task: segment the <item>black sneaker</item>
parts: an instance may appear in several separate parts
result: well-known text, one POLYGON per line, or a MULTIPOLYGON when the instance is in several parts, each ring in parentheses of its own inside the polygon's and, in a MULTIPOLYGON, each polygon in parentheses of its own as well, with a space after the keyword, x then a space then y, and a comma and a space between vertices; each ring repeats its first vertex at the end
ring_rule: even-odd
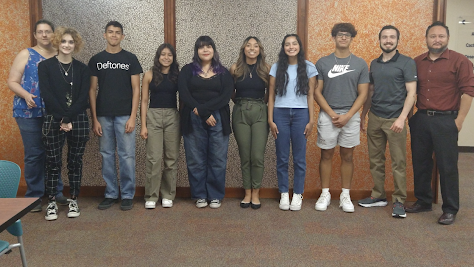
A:
POLYGON ((110 208, 113 204, 118 202, 118 199, 109 198, 105 198, 98 206, 99 211, 100 210, 104 210, 110 208))
POLYGON ((380 207, 387 206, 388 203, 386 199, 381 199, 372 197, 368 197, 364 199, 358 201, 358 204, 363 207, 380 207))
POLYGON ((406 217, 406 213, 403 204, 397 201, 393 204, 393 207, 392 216, 398 218, 404 218, 406 217))
POLYGON ((61 205, 65 206, 63 205, 68 205, 69 203, 68 199, 63 195, 59 196, 57 196, 55 197, 56 201, 57 204, 61 205))
POLYGON ((40 212, 42 211, 42 207, 41 203, 39 204, 33 208, 30 212, 34 213, 36 212, 40 212))
POLYGON ((121 203, 121 207, 120 205, 121 210, 125 211, 130 210, 132 209, 133 205, 133 200, 131 199, 123 199, 121 203))
POLYGON ((49 221, 54 220, 56 220, 58 217, 58 208, 56 203, 54 200, 50 200, 47 207, 46 212, 45 219, 49 221))
POLYGON ((79 217, 80 215, 80 210, 78 206, 77 199, 71 199, 69 203, 69 211, 67 215, 68 218, 72 218, 79 217))

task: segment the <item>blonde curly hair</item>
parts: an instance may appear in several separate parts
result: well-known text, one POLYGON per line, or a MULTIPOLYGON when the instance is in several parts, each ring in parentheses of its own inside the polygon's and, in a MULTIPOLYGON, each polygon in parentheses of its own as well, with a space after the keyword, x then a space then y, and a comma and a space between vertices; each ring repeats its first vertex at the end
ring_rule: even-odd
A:
POLYGON ((77 53, 81 51, 84 45, 84 44, 83 40, 81 36, 74 28, 63 27, 59 27, 54 31, 54 36, 52 40, 52 45, 57 49, 59 49, 59 45, 61 44, 62 37, 67 34, 68 34, 73 38, 75 45, 74 52, 77 53))

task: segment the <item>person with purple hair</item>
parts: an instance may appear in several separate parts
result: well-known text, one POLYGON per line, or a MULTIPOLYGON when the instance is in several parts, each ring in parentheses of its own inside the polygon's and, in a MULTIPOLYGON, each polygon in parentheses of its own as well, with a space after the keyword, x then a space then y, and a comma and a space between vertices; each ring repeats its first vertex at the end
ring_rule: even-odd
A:
POLYGON ((180 99, 184 105, 181 111, 181 128, 183 135, 191 197, 196 200, 196 207, 205 208, 210 200, 210 208, 219 208, 225 193, 225 180, 229 135, 231 131, 229 102, 234 90, 233 78, 227 69, 221 64, 214 41, 208 36, 201 36, 195 41, 193 61, 182 68, 178 78, 178 88, 180 99))

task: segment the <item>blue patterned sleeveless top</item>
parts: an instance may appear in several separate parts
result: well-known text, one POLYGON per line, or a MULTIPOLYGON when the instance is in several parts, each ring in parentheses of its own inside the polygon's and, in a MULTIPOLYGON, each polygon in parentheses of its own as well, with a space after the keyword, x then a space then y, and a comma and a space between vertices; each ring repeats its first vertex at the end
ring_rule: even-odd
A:
POLYGON ((14 96, 13 105, 13 117, 32 118, 38 117, 42 117, 43 115, 44 104, 42 99, 40 96, 38 72, 38 64, 42 61, 46 59, 32 48, 28 48, 29 56, 28 61, 25 67, 21 83, 22 88, 34 95, 38 97, 34 99, 37 107, 29 109, 24 99, 16 95, 14 96))

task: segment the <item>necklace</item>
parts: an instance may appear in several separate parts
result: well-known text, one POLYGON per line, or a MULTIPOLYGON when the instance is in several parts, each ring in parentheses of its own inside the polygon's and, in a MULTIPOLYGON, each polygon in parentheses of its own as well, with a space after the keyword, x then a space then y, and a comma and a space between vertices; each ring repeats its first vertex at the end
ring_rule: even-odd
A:
POLYGON ((64 72, 65 76, 68 76, 68 73, 71 68, 72 64, 72 60, 67 70, 63 69, 65 68, 63 67, 61 61, 60 63, 58 59, 59 64, 64 72))
POLYGON ((256 63, 255 63, 251 71, 250 72, 249 77, 252 78, 252 73, 254 70, 256 66, 256 63))
POLYGON ((74 76, 73 67, 73 61, 71 61, 70 65, 67 71, 66 71, 59 60, 58 59, 58 63, 60 67, 60 69, 61 76, 66 83, 70 85, 70 91, 66 93, 66 104, 69 108, 71 106, 72 102, 72 98, 73 80, 73 74, 74 76), (71 70, 71 81, 69 82, 67 81, 66 76, 68 76, 67 72, 70 68, 71 70), (64 72, 65 76, 62 76, 63 72, 62 73, 61 68, 64 72))
POLYGON ((201 67, 201 72, 204 76, 204 77, 208 78, 207 77, 209 73, 212 68, 212 66, 209 66, 208 70, 206 71, 204 71, 201 67))
MULTIPOLYGON (((344 65, 349 65, 349 64, 351 60, 352 54, 351 52, 350 57, 348 63, 344 65)), ((336 60, 336 65, 339 65, 337 61, 337 58, 334 53, 335 62, 336 60)))

